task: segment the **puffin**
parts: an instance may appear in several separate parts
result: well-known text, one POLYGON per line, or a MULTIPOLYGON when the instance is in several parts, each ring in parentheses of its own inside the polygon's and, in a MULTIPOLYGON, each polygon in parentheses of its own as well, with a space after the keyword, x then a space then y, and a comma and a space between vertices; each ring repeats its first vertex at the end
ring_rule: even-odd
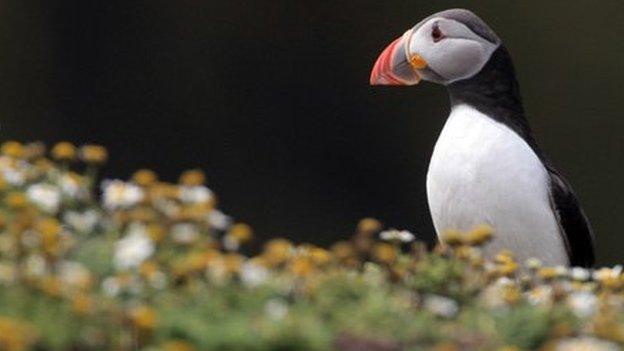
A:
POLYGON ((373 67, 370 78, 370 85, 413 86, 422 80, 446 86, 450 99, 450 113, 435 144, 426 177, 427 200, 438 238, 444 243, 444 234, 451 230, 466 233, 477 226, 485 224, 493 227, 494 237, 483 249, 486 257, 493 257, 502 250, 511 250, 518 260, 539 259, 544 265, 590 267, 594 265, 594 233, 574 191, 567 180, 557 171, 536 142, 526 117, 512 59, 508 50, 494 31, 478 16, 466 9, 450 9, 429 16, 407 31, 383 50, 373 67))

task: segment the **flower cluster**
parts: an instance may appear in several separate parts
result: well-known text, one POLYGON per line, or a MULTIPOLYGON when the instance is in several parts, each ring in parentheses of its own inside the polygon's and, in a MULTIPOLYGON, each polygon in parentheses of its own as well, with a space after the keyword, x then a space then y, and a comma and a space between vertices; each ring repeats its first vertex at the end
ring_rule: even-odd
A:
POLYGON ((249 245, 254 236, 251 226, 236 222, 218 210, 216 195, 207 187, 204 173, 198 169, 184 172, 176 183, 163 182, 152 170, 138 170, 127 180, 97 180, 98 169, 107 159, 106 149, 96 145, 77 146, 63 141, 48 150, 40 143, 5 142, 0 148, 0 346, 0 350, 142 350, 153 351, 232 350, 553 350, 620 350, 624 344, 624 277, 622 266, 595 270, 545 266, 535 258, 519 263, 512 252, 504 251, 489 260, 480 250, 496 233, 485 224, 467 232, 447 232, 444 245, 429 249, 407 230, 386 229, 377 219, 362 219, 351 236, 326 248, 279 238, 267 241, 259 252, 252 254, 249 245))

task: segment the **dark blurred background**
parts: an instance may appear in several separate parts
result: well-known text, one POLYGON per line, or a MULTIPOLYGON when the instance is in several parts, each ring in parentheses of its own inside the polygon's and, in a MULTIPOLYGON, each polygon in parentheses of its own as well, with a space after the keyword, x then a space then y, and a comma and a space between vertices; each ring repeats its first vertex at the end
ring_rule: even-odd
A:
POLYGON ((175 180, 182 169, 203 167, 226 212, 253 225, 261 238, 280 236, 323 244, 348 236, 359 218, 372 215, 395 227, 408 229, 431 241, 434 236, 425 196, 425 175, 432 148, 449 110, 444 88, 428 84, 406 89, 372 88, 367 85, 372 64, 384 46, 428 14, 452 7, 467 7, 478 13, 499 33, 514 56, 529 117, 539 142, 575 187, 596 230, 600 264, 620 262, 624 239, 620 232, 624 227, 623 162, 623 122, 624 2, 618 1, 368 1, 240 1, 107 1, 85 0, 59 1, 4 0, 0 9, 0 139, 94 142, 106 145, 112 154, 105 176, 127 178, 136 168, 152 168, 168 180, 175 180))

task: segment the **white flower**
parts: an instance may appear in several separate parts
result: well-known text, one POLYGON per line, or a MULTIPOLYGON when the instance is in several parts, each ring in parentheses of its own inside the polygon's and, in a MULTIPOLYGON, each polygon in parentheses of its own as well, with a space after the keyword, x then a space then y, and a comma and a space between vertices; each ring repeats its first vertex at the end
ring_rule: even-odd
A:
POLYGON ((592 337, 586 336, 581 337, 567 338, 558 342, 555 351, 615 351, 620 350, 618 345, 610 341, 602 340, 592 337))
POLYGON ((564 277, 568 275, 568 268, 564 266, 560 265, 554 267, 554 270, 557 277, 564 277))
POLYGON ((43 256, 36 254, 30 256, 26 259, 25 266, 27 275, 32 276, 43 276, 47 270, 47 266, 45 258, 43 256))
POLYGON ((77 286, 75 287, 85 286, 89 282, 91 278, 91 274, 87 268, 81 264, 77 262, 69 261, 62 261, 59 267, 59 275, 61 282, 70 286, 77 286))
POLYGON ((288 313, 288 306, 282 299, 274 298, 267 301, 265 305, 265 312, 271 319, 276 320, 280 320, 284 318, 288 313))
POLYGON ((194 224, 186 223, 175 224, 171 229, 171 236, 173 241, 179 244, 191 244, 199 239, 200 234, 197 228, 194 224))
POLYGON ((89 196, 88 190, 86 188, 82 187, 77 177, 70 174, 63 174, 58 182, 58 186, 59 186, 63 194, 68 197, 74 199, 80 199, 85 198, 89 196))
POLYGON ((157 199, 154 204, 154 207, 163 212, 166 216, 171 217, 176 217, 180 212, 180 207, 175 201, 164 199, 157 199))
POLYGON ((443 296, 437 295, 429 295, 425 298, 424 305, 425 309, 434 314, 442 317, 451 318, 455 316, 459 311, 459 307, 456 301, 452 299, 443 296))
POLYGON ((412 242, 415 238, 414 234, 408 231, 404 230, 400 231, 395 229, 390 229, 380 233, 380 239, 387 241, 396 241, 405 243, 412 242))
POLYGON ((180 189, 180 200, 185 203, 204 203, 210 201, 213 197, 213 192, 205 186, 182 186, 180 189))
POLYGON ((231 235, 228 234, 224 236, 222 240, 223 246, 226 250, 231 251, 236 251, 239 249, 240 245, 239 241, 231 235))
POLYGON ((131 226, 125 237, 116 242, 113 260, 115 265, 119 269, 124 269, 135 268, 152 255, 155 249, 154 244, 147 233, 143 225, 134 223, 131 226))
POLYGON ((208 216, 208 221, 211 226, 219 230, 224 231, 231 225, 231 218, 220 211, 215 209, 211 211, 210 212, 208 216))
POLYGON ((580 281, 586 281, 590 279, 591 277, 591 272, 587 269, 580 267, 573 267, 570 272, 570 275, 573 280, 580 281))
POLYGON ((102 281, 102 289, 105 295, 107 295, 111 297, 114 297, 118 295, 121 289, 121 286, 119 280, 115 277, 108 277, 102 281))
POLYGON ((247 262, 241 267, 240 274, 240 278, 243 284, 248 287, 254 287, 260 285, 268 279, 270 273, 266 268, 256 263, 252 262, 247 262))
POLYGON ((532 289, 525 294, 527 299, 531 304, 536 305, 549 305, 552 303, 553 295, 553 290, 551 286, 545 285, 541 285, 532 289))
POLYGON ((480 295, 480 299, 483 304, 488 308, 494 309, 499 308, 507 307, 508 305, 504 298, 506 289, 510 289, 515 287, 515 281, 507 277, 498 278, 494 283, 487 286, 483 290, 480 295))
POLYGON ((597 309, 598 305, 598 298, 591 292, 582 291, 572 293, 568 296, 566 301, 568 305, 577 316, 581 318, 585 318, 589 317, 595 313, 597 309))
POLYGON ((22 170, 9 166, 10 167, 2 168, 2 176, 6 182, 10 184, 10 185, 19 186, 23 185, 26 180, 26 173, 22 170))
POLYGON ((510 287, 515 285, 515 281, 507 277, 500 277, 493 283, 497 286, 500 287, 510 287))
POLYGON ((61 200, 61 194, 57 187, 49 184, 40 183, 32 185, 27 189, 26 194, 28 199, 44 211, 50 213, 57 213, 61 200))
POLYGON ((542 261, 536 258, 530 258, 525 261, 525 265, 527 268, 535 270, 541 268, 543 264, 542 265, 542 261))
POLYGON ((144 199, 144 191, 139 187, 133 184, 124 182, 119 180, 110 180, 104 182, 102 186, 103 190, 103 198, 104 206, 109 209, 129 208, 134 206, 144 199))
POLYGON ((608 279, 612 278, 614 279, 619 278, 619 277, 622 272, 622 267, 621 265, 617 265, 612 268, 609 268, 605 267, 598 270, 594 271, 592 275, 593 279, 599 281, 608 279))
POLYGON ((70 225, 72 228, 81 233, 90 233, 95 227, 100 219, 100 215, 98 211, 92 209, 82 212, 76 211, 68 211, 64 213, 63 218, 64 222, 70 225))

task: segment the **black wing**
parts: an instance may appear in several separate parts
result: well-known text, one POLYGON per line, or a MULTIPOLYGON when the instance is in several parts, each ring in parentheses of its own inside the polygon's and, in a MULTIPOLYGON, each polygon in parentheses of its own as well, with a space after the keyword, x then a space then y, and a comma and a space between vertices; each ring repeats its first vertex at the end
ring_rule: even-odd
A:
POLYGON ((592 267, 595 261, 594 248, 594 235, 588 219, 583 211, 575 194, 568 182, 555 170, 551 167, 547 167, 551 178, 550 191, 551 205, 556 215, 558 222, 567 250, 571 266, 592 267))

